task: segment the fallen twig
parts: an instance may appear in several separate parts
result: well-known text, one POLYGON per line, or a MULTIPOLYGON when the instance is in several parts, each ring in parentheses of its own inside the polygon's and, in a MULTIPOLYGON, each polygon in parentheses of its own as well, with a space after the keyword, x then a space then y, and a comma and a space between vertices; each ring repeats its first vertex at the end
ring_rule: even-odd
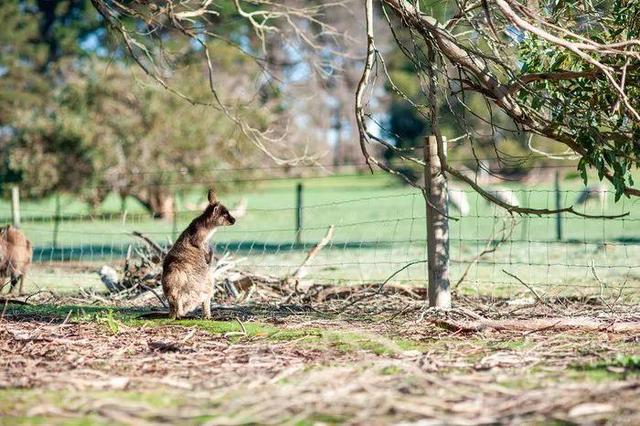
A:
POLYGON ((334 231, 334 225, 330 225, 325 235, 308 253, 305 259, 299 267, 291 274, 290 278, 295 279, 303 277, 306 273, 306 265, 330 242, 333 237, 334 231))
POLYGON ((592 259, 590 267, 592 274, 598 283, 600 287, 600 290, 599 297, 600 300, 613 314, 614 310, 605 300, 604 297, 604 289, 607 287, 606 284, 602 282, 597 274, 594 261, 592 259))
POLYGON ((133 231, 132 234, 133 235, 145 241, 160 257, 164 257, 166 255, 166 251, 163 248, 148 237, 137 231, 133 231))
POLYGON ((547 306, 550 306, 547 302, 543 300, 537 292, 530 286, 518 277, 515 275, 510 273, 503 269, 502 268, 502 272, 506 274, 515 279, 528 289, 536 298, 539 302, 547 306))
POLYGON ((440 318, 431 320, 433 323, 440 327, 455 331, 470 332, 477 332, 489 329, 504 331, 535 332, 550 330, 599 331, 606 331, 622 333, 640 331, 640 322, 604 322, 590 318, 584 317, 573 317, 569 318, 542 318, 519 320, 499 320, 487 319, 472 321, 458 321, 440 318))
POLYGON ((411 266, 421 263, 426 263, 428 259, 424 259, 410 262, 394 272, 389 276, 379 285, 377 289, 374 293, 366 294, 361 297, 356 299, 342 308, 338 313, 343 313, 350 307, 364 300, 372 297, 381 293, 385 285, 394 277, 398 274, 411 266))
POLYGON ((483 256, 495 252, 502 244, 510 239, 515 228, 516 222, 512 220, 512 224, 507 233, 506 225, 505 223, 499 232, 503 233, 499 241, 494 240, 495 233, 488 240, 483 250, 477 255, 470 262, 466 262, 467 266, 457 282, 452 286, 452 292, 455 292, 460 285, 464 280, 473 266, 478 263, 483 256))
POLYGON ((141 287, 150 292, 158 299, 163 306, 163 307, 168 308, 168 306, 164 301, 162 297, 152 288, 143 284, 141 284, 141 287))

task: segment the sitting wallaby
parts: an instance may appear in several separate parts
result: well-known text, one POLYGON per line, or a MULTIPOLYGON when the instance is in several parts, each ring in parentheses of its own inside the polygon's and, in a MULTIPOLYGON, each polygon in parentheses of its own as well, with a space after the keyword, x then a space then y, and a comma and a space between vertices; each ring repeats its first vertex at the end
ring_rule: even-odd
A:
POLYGON ((10 277, 10 293, 14 293, 19 283, 18 293, 22 295, 25 277, 32 260, 32 246, 30 242, 20 230, 10 225, 0 228, 0 293, 4 287, 3 280, 4 277, 10 277))
POLYGON ((164 259, 163 263, 162 284, 164 294, 169 303, 170 311, 170 317, 176 319, 184 316, 199 306, 202 306, 204 318, 211 318, 210 303, 214 289, 209 276, 209 266, 212 256, 209 240, 217 226, 227 226, 235 224, 235 219, 229 212, 227 208, 216 200, 215 192, 212 188, 207 195, 209 203, 202 214, 194 219, 178 238, 164 259))

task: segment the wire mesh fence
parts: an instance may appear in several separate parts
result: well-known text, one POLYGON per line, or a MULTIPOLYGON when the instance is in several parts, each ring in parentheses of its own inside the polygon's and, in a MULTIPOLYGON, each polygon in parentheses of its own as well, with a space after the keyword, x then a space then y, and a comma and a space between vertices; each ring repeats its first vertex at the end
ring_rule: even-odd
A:
MULTIPOLYGON (((283 276, 299 266, 310 248, 324 236, 329 226, 334 225, 334 237, 307 267, 307 279, 320 283, 379 283, 410 262, 416 262, 393 277, 393 282, 425 286, 426 256, 425 206, 422 193, 418 190, 396 184, 386 178, 357 175, 342 178, 278 179, 274 186, 271 179, 234 193, 222 194, 221 199, 230 207, 246 199, 246 214, 232 227, 220 229, 211 240, 217 253, 230 253, 248 270, 283 276), (296 185, 301 182, 303 186, 302 205, 296 205, 296 185)), ((640 210, 636 202, 624 198, 615 204, 611 193, 606 194, 606 199, 590 199, 576 208, 591 215, 630 213, 617 219, 589 218, 573 215, 513 216, 501 208, 488 203, 472 190, 456 188, 450 189, 463 195, 468 204, 468 211, 450 206, 450 271, 452 287, 461 292, 485 295, 515 296, 525 290, 520 281, 553 294, 574 295, 609 293, 634 296, 640 292, 640 210), (562 236, 557 234, 560 219, 562 236)), ((129 200, 125 209, 92 215, 78 212, 69 201, 57 209, 23 204, 21 227, 34 246, 32 281, 50 286, 59 281, 74 286, 99 280, 95 272, 102 263, 116 265, 123 260, 130 246, 140 244, 140 240, 130 234, 135 230, 161 244, 169 244, 199 212, 198 203, 204 201, 204 191, 193 190, 190 204, 184 194, 176 203, 177 211, 173 220, 156 219, 129 200)), ((493 189, 510 192, 522 207, 554 208, 559 195, 562 206, 574 205, 584 191, 580 181, 567 181, 558 192, 550 181, 528 186, 518 183, 504 183, 493 189)), ((5 215, 0 222, 8 222, 11 218, 5 215)))

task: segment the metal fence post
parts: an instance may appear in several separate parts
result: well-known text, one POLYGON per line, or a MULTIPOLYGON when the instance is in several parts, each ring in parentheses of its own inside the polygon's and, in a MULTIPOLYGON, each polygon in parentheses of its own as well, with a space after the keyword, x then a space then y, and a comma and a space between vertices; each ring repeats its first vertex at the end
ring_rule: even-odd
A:
POLYGON ((19 190, 18 186, 12 186, 11 191, 11 205, 12 221, 12 225, 16 228, 20 227, 21 220, 20 215, 20 201, 19 190))
POLYGON ((54 220, 53 239, 53 246, 54 250, 56 249, 58 244, 58 240, 59 226, 61 218, 61 209, 60 196, 58 193, 56 196, 56 207, 54 220))
POLYGON ((296 244, 301 244, 302 240, 302 232, 303 216, 302 199, 302 195, 303 187, 302 183, 298 183, 296 187, 296 244))
MULTIPOLYGON (((428 280, 428 290, 429 306, 447 308, 451 306, 451 301, 449 277, 449 245, 448 222, 447 191, 447 180, 441 169, 440 161, 438 155, 437 140, 435 136, 429 136, 425 141, 424 157, 425 167, 424 173, 425 185, 424 193, 426 208, 428 280)), ((444 148, 446 154, 446 141, 444 141, 444 148)))
MULTIPOLYGON (((561 201, 560 178, 560 174, 558 170, 556 170, 555 175, 555 206, 556 210, 561 210, 561 201)), ((562 213, 556 213, 556 235, 558 241, 562 241, 563 237, 562 228, 562 213)))

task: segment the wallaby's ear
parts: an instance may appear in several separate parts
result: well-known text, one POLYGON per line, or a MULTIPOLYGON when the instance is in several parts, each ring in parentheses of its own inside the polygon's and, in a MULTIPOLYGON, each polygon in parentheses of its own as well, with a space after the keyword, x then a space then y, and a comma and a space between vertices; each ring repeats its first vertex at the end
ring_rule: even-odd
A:
POLYGON ((215 191, 212 187, 208 192, 208 198, 209 204, 215 204, 217 200, 216 196, 215 191))

